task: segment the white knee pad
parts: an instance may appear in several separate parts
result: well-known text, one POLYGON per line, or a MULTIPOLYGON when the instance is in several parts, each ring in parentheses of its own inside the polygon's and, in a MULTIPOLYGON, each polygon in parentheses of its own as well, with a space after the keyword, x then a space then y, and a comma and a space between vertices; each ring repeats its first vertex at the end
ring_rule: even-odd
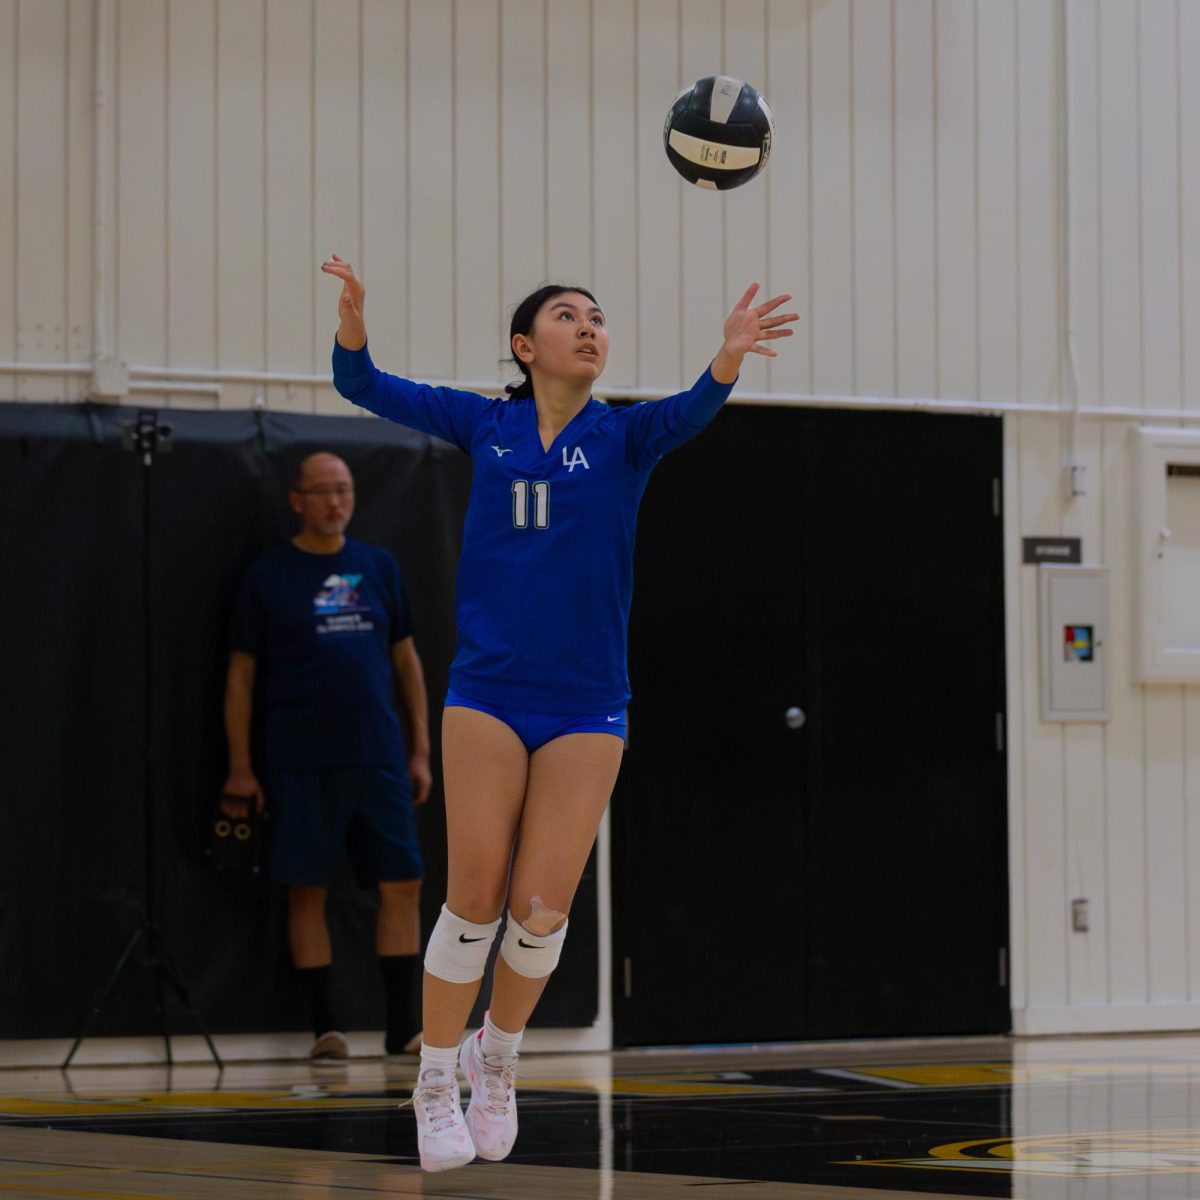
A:
POLYGON ((501 946, 500 954, 511 969, 518 974, 531 979, 542 978, 552 973, 558 963, 569 922, 553 933, 541 935, 532 934, 516 920, 510 911, 507 917, 506 931, 501 946))
POLYGON ((500 924, 500 920, 485 924, 475 924, 455 915, 444 904, 427 945, 423 966, 431 975, 451 983, 472 983, 482 978, 490 949, 500 924))

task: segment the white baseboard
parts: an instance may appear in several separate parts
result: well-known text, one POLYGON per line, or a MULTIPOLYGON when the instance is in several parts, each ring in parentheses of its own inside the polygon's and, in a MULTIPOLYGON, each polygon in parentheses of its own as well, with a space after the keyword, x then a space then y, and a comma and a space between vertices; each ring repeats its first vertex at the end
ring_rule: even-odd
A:
MULTIPOLYGON (((306 1059, 313 1038, 305 1033, 282 1033, 274 1034, 215 1034, 214 1044, 225 1063, 306 1059)), ((84 1041, 72 1062, 72 1067, 163 1064, 166 1060, 162 1037, 127 1037, 123 1038, 90 1038, 84 1041)), ((611 1021, 598 1021, 592 1028, 528 1029, 521 1049, 527 1053, 572 1053, 610 1050, 612 1045, 611 1021)), ((0 1068, 60 1067, 69 1052, 73 1038, 0 1041, 0 1068)), ((212 1063, 212 1058, 203 1037, 188 1034, 171 1038, 171 1053, 175 1063, 212 1063)), ((352 1058, 371 1058, 383 1055, 383 1032, 352 1032, 348 1035, 352 1058)))
POLYGON ((1041 1035, 1191 1031, 1200 1030, 1200 1004, 1194 1003, 1093 1006, 1046 1006, 1013 1010, 1013 1030, 1015 1034, 1025 1036, 1041 1035))

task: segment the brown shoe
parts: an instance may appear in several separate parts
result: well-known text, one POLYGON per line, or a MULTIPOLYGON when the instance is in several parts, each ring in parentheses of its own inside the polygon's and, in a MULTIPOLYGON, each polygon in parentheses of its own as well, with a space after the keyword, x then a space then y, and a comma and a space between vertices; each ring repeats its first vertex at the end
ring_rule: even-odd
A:
POLYGON ((309 1058, 314 1060, 323 1059, 338 1059, 343 1060, 349 1058, 349 1043, 345 1035, 336 1031, 328 1031, 317 1038, 309 1052, 309 1058))

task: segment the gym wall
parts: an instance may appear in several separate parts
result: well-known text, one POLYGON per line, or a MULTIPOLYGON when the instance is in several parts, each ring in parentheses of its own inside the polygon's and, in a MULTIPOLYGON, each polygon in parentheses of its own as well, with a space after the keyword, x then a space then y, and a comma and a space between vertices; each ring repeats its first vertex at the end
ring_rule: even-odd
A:
POLYGON ((499 386, 508 306, 547 276, 590 282, 608 311, 614 341, 605 386, 664 393, 693 378, 717 346, 723 312, 747 280, 795 292, 802 321, 778 362, 748 362, 738 391, 759 402, 911 405, 1004 411, 1012 1008, 1018 1031, 1181 1028, 1200 1022, 1200 695, 1193 686, 1139 686, 1133 675, 1130 427, 1190 421, 1199 413, 1200 95, 1188 65, 1200 60, 1200 9, 1163 0, 878 0, 452 0, 0 0, 0 247, 12 269, 0 287, 0 399, 74 401, 88 394, 91 359, 110 356, 134 368, 130 403, 267 412, 345 413, 325 376, 337 291, 316 266, 333 249, 364 271, 372 344, 383 366, 420 377, 499 386), (1044 725, 1038 715, 1036 576, 1019 561, 1023 535, 1081 536, 1084 559, 1111 568, 1110 722, 1044 725), (766 174, 734 194, 713 197, 680 183, 661 154, 661 120, 678 87, 718 68, 759 83, 777 113, 778 135, 766 174), (1087 494, 1065 498, 1064 464, 1087 466, 1087 494), (1071 932, 1070 899, 1090 899, 1090 932, 1071 932))

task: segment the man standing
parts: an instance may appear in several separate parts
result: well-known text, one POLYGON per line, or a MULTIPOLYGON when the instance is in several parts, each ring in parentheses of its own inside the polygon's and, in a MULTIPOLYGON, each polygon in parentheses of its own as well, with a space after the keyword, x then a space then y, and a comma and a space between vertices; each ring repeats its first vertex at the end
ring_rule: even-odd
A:
POLYGON ((349 1051, 331 1002, 331 944, 325 914, 326 895, 344 849, 348 852, 360 886, 378 885, 380 896, 376 943, 387 996, 386 1053, 405 1053, 420 1043, 416 999, 420 975, 419 896, 423 865, 415 828, 414 805, 425 802, 431 785, 426 691, 399 568, 389 552, 344 536, 354 508, 353 478, 345 462, 331 453, 315 453, 302 460, 289 499, 303 526, 293 540, 266 553, 246 572, 235 605, 225 703, 230 770, 224 793, 246 801, 223 800, 228 816, 243 815, 251 801, 273 815, 267 865, 272 878, 288 885, 288 929, 292 960, 311 1004, 315 1038, 313 1058, 345 1058, 349 1051), (252 764, 251 729, 256 680, 258 684, 262 785, 252 764))

